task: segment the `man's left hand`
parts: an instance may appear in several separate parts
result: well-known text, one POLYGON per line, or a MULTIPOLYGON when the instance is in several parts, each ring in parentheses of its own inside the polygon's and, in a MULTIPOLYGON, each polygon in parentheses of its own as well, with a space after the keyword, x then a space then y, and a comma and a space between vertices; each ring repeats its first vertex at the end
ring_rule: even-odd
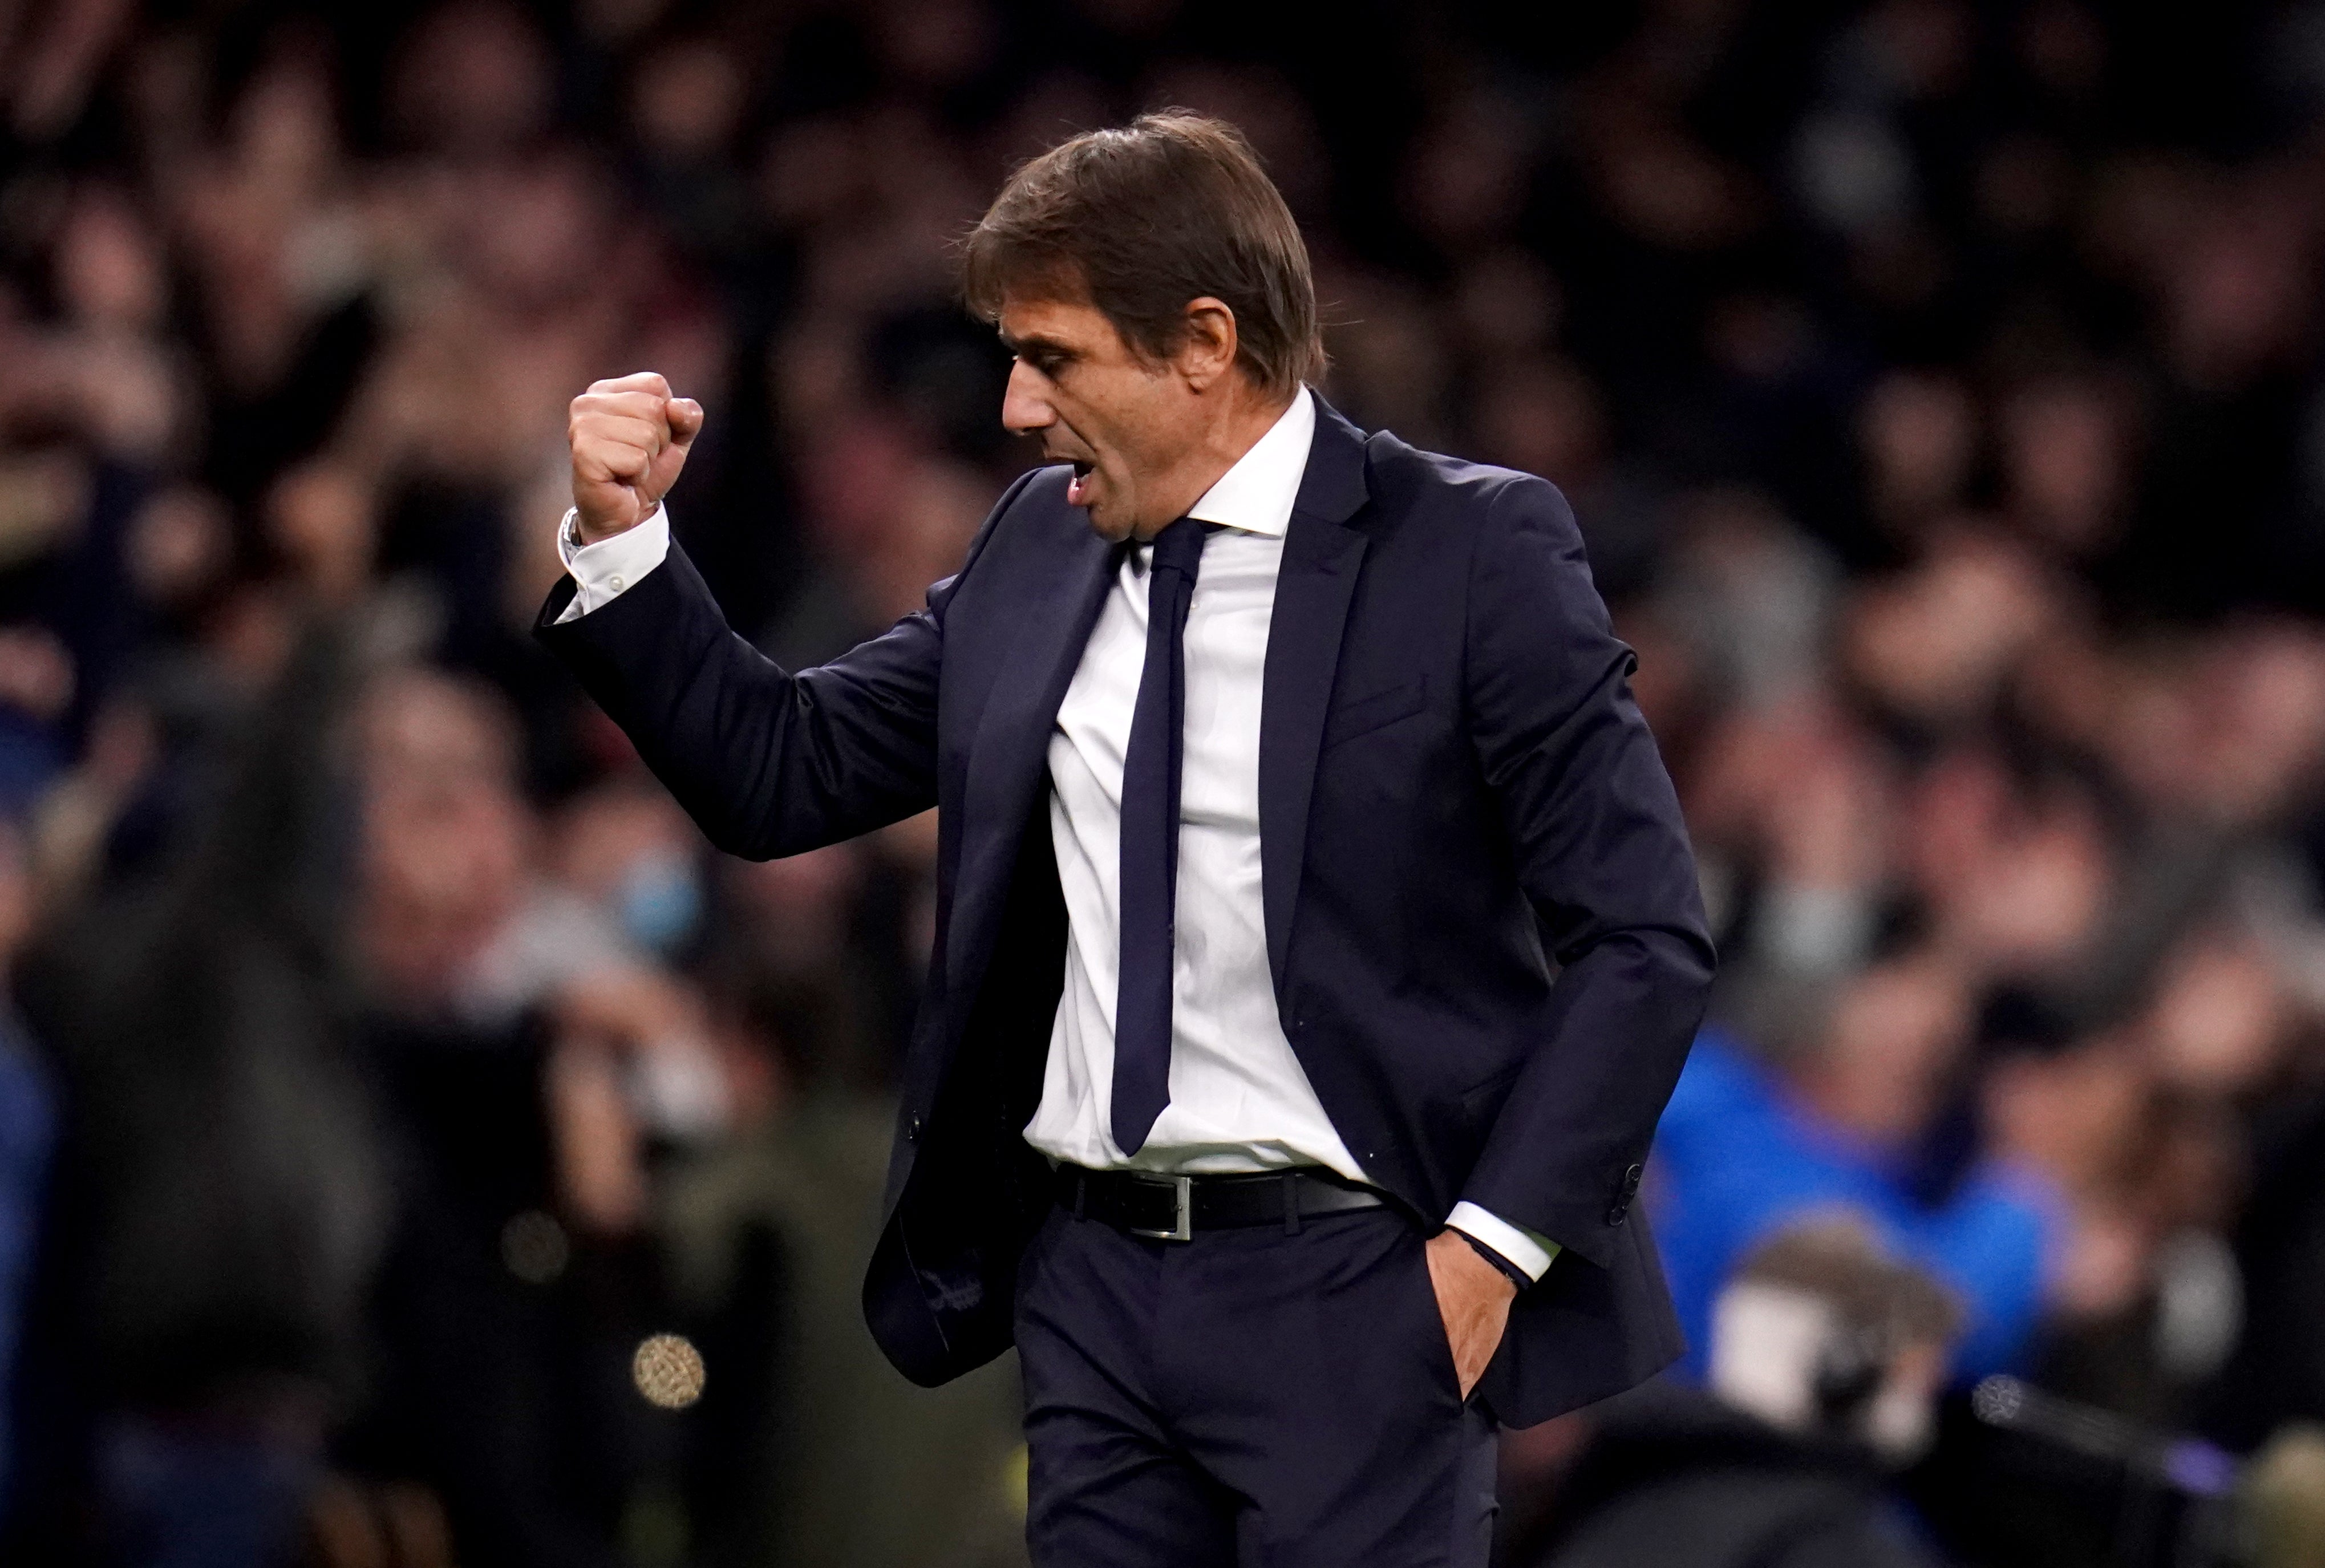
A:
POLYGON ((1428 1240, 1425 1249, 1431 1281, 1457 1371, 1460 1394, 1466 1400, 1497 1349, 1505 1329, 1509 1309, 1517 1289, 1512 1281, 1480 1256, 1462 1235, 1448 1229, 1428 1240))

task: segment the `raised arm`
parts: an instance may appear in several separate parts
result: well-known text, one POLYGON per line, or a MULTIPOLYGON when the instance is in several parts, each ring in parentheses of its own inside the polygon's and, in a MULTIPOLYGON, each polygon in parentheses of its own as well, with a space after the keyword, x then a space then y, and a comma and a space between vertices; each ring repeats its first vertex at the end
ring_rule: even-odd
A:
MULTIPOLYGON (((673 543, 593 589, 575 615, 576 580, 569 576, 551 591, 535 634, 567 663, 718 849, 755 859, 792 854, 855 836, 935 804, 935 738, 944 609, 958 577, 931 588, 925 608, 828 665, 792 674, 729 630, 707 585, 673 543)), ((570 425, 575 501, 568 561, 578 574, 588 546, 603 546, 633 530, 666 528, 660 506, 703 421, 702 410, 650 374, 599 383, 574 403, 570 425)))

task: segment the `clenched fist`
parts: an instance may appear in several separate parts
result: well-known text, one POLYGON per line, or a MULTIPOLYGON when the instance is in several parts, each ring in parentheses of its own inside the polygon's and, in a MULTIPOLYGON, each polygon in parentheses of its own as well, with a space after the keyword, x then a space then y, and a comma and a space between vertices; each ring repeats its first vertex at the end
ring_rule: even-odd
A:
POLYGON ((646 372, 595 383, 570 404, 569 429, 578 534, 583 543, 596 543, 635 525, 652 514, 681 470, 690 443, 702 426, 705 412, 694 400, 672 397, 668 382, 659 373, 646 372))

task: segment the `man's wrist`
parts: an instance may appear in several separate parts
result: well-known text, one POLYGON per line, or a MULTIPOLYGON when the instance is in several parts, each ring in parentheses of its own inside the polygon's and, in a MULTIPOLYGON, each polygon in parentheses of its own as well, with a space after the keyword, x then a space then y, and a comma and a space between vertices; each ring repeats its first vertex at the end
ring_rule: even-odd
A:
POLYGON ((1555 1242, 1513 1224, 1492 1211, 1467 1199, 1455 1204, 1444 1223, 1489 1248, 1500 1258, 1516 1266, 1529 1283, 1542 1278, 1559 1249, 1555 1242))
POLYGON ((634 523, 598 531, 590 526, 586 516, 578 506, 568 511, 566 528, 577 547, 585 547, 615 538, 641 525, 653 515, 654 508, 650 508, 634 523))
POLYGON ((671 549, 667 510, 658 504, 639 524, 599 541, 585 543, 579 534, 579 509, 569 510, 560 523, 557 537, 560 560, 575 583, 575 597, 558 618, 561 624, 603 608, 662 566, 671 549))
POLYGON ((1485 1261, 1509 1280, 1515 1291, 1522 1292, 1535 1281, 1518 1266, 1504 1257, 1486 1243, 1465 1230, 1454 1229, 1451 1233, 1458 1236, 1485 1261))

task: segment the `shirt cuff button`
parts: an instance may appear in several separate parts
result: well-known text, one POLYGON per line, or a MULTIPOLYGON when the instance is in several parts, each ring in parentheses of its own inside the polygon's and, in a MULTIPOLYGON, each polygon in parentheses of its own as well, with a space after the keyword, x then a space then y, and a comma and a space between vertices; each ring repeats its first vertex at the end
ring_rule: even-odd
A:
POLYGON ((623 591, 626 585, 624 578, 618 574, 609 578, 609 587, 616 592, 623 591))

